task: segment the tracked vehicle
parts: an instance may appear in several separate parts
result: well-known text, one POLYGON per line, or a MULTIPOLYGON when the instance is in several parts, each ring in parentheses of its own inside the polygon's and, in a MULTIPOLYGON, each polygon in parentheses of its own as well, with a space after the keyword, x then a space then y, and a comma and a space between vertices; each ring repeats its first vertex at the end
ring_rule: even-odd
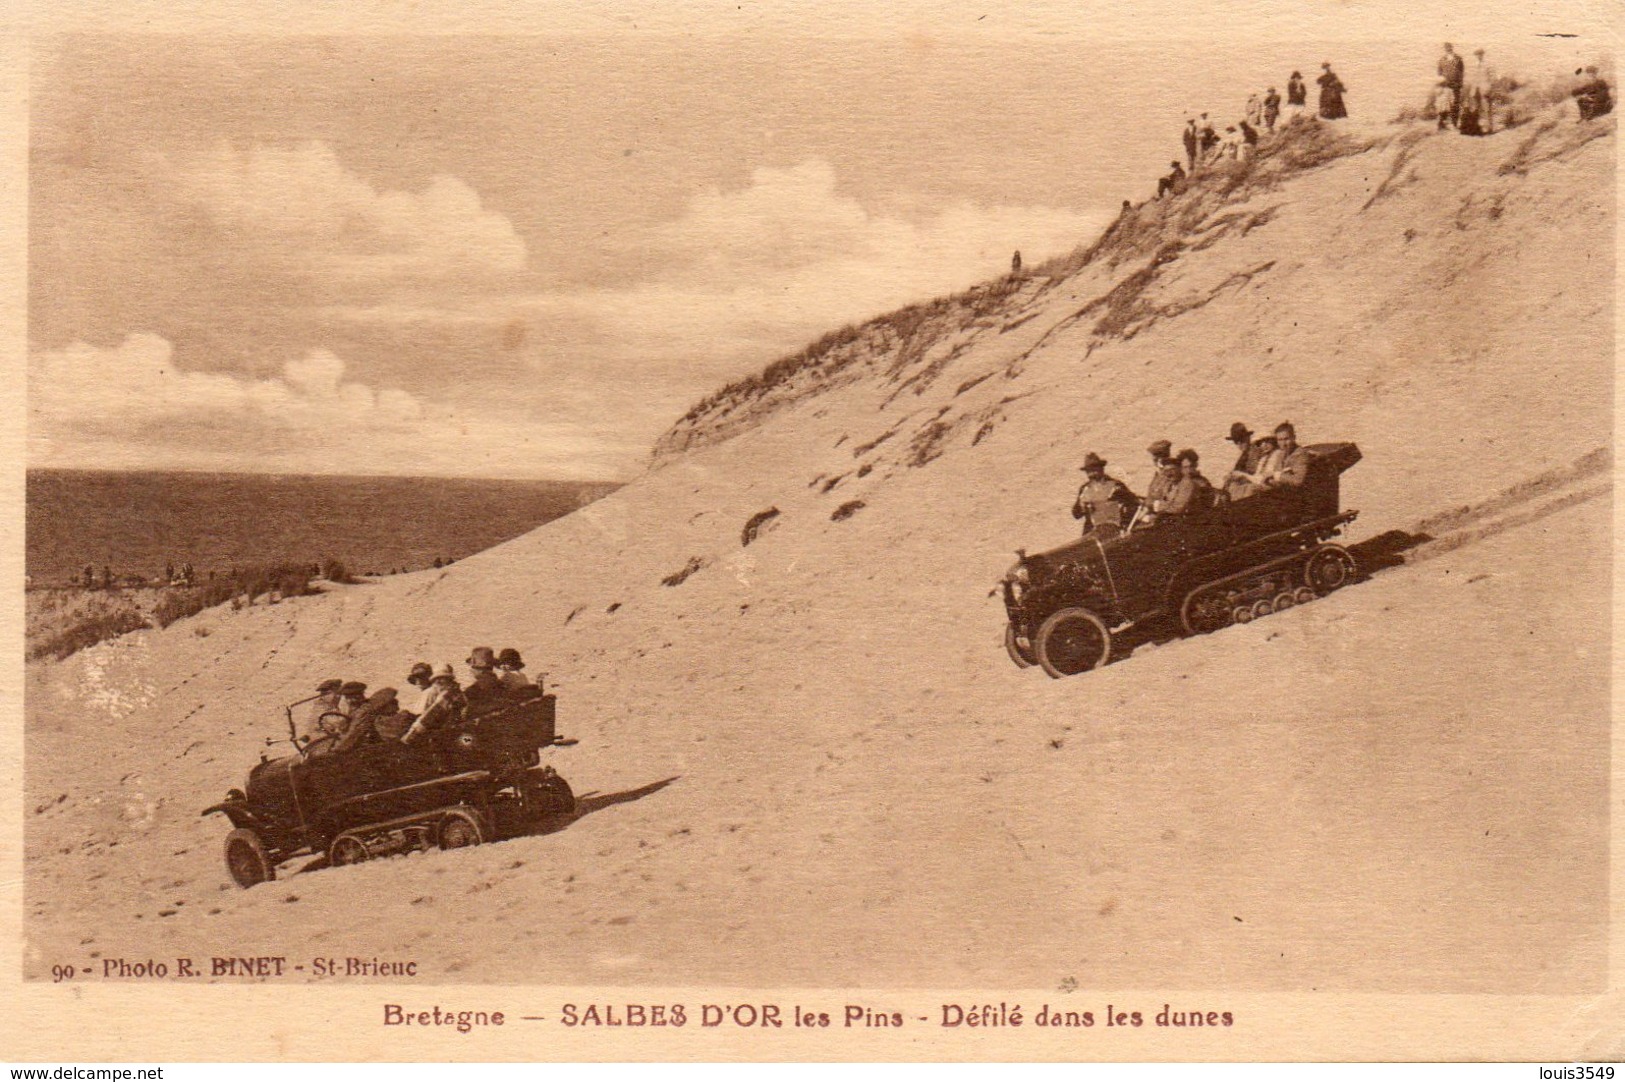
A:
POLYGON ((331 736, 304 743, 296 734, 292 705, 286 708, 289 737, 266 740, 267 746, 290 743, 293 753, 275 758, 263 754, 244 785, 201 813, 226 815, 233 827, 224 844, 225 863, 232 880, 245 889, 275 878, 278 866, 303 855, 322 857, 335 866, 416 850, 467 846, 538 830, 567 820, 575 813, 574 793, 551 765, 540 765, 541 749, 576 744, 556 734, 556 697, 533 692, 474 711, 412 745, 386 739, 335 752, 331 736))
POLYGON ((1000 584, 1008 618, 1004 646, 1018 667, 1039 666, 1053 678, 1075 675, 1108 663, 1117 648, 1169 628, 1190 635, 1205 634, 1313 600, 1350 582, 1359 570, 1349 550, 1332 541, 1359 513, 1340 509, 1339 477, 1362 457, 1353 443, 1307 445, 1310 462, 1307 478, 1300 486, 1271 489, 1205 511, 1171 518, 1103 540, 1091 536, 1047 552, 1029 555, 1023 552, 1000 584))

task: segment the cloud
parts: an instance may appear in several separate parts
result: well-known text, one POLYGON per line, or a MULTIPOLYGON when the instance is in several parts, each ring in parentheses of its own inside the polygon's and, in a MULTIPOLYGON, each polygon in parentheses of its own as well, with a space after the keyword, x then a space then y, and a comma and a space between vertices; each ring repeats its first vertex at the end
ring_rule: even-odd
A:
POLYGON ((345 361, 327 350, 314 350, 285 364, 277 378, 253 379, 184 369, 175 363, 171 343, 156 335, 134 334, 112 349, 77 343, 63 349, 36 353, 30 360, 28 459, 32 467, 202 469, 327 473, 509 477, 532 476, 603 478, 615 476, 646 452, 647 443, 630 444, 609 418, 592 423, 542 416, 499 402, 479 402, 472 408, 430 404, 398 388, 377 388, 345 378, 345 361))
POLYGON ((524 270, 527 254, 524 242, 506 216, 484 208, 478 194, 457 177, 437 176, 420 192, 377 189, 345 167, 328 144, 314 141, 288 146, 254 143, 241 150, 226 141, 179 165, 165 161, 161 171, 172 178, 174 197, 206 214, 223 242, 268 261, 317 276, 357 282, 380 279, 449 277, 471 273, 508 274, 524 270))
POLYGON ((321 349, 287 363, 279 379, 250 380, 224 374, 184 370, 174 362, 171 343, 153 334, 135 334, 109 350, 82 343, 34 355, 30 365, 30 451, 36 465, 45 465, 84 437, 99 438, 138 432, 161 442, 166 431, 179 443, 200 431, 224 431, 266 439, 333 430, 351 434, 384 431, 409 432, 425 413, 417 398, 397 389, 376 390, 363 384, 343 381, 344 361, 321 349))

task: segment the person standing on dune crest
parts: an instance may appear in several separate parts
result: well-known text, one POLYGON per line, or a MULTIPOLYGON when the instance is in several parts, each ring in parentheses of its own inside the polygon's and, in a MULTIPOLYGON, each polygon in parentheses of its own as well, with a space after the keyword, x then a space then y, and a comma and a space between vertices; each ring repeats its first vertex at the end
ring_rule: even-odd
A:
POLYGON ((1319 114, 1322 119, 1330 120, 1343 119, 1348 116, 1343 97, 1347 89, 1332 70, 1329 62, 1322 62, 1323 74, 1317 78, 1317 83, 1320 87, 1319 114))

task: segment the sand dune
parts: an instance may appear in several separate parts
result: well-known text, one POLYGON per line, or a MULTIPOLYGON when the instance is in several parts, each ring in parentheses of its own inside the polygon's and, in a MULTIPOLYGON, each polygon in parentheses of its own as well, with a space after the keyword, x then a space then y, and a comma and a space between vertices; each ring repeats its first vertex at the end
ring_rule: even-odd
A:
POLYGON ((450 567, 234 613, 215 611, 28 670, 26 963, 35 978, 61 957, 245 953, 407 956, 444 981, 894 986, 981 983, 1423 991, 1572 992, 1601 987, 1606 959, 1608 696, 1614 126, 1553 115, 1482 140, 1393 128, 1368 149, 1330 148, 1321 160, 1272 159, 1228 191, 1220 180, 1121 225, 1082 267, 989 288, 921 316, 913 339, 894 324, 861 330, 836 370, 697 412, 666 439, 649 474, 582 511, 450 567), (993 585, 1018 547, 1046 548, 1075 536, 1067 511, 1088 449, 1142 489, 1154 437, 1196 447, 1222 475, 1231 420, 1268 426, 1286 417, 1307 441, 1356 440, 1366 457, 1343 481, 1376 574, 1335 596, 1250 625, 1143 649, 1105 670, 1061 682, 1008 663, 993 585), (549 754, 584 799, 581 818, 549 836, 282 878, 245 893, 228 884, 218 850, 227 825, 197 815, 247 772, 287 703, 330 674, 395 684, 413 660, 459 661, 472 644, 517 645, 559 690, 562 728, 582 744, 549 754), (740 531, 771 508, 749 546, 740 531))

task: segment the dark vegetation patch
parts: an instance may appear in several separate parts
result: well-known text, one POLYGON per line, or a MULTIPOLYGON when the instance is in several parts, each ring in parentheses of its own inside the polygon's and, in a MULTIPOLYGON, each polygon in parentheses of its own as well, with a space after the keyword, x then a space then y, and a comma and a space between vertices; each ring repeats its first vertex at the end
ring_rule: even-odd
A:
POLYGON ((148 626, 147 619, 133 609, 122 608, 87 618, 36 644, 29 649, 27 656, 30 661, 45 658, 61 660, 84 648, 148 626))
POLYGON ((750 517, 744 525, 741 532, 741 547, 749 546, 758 536, 765 525, 780 516, 780 510, 775 506, 759 512, 750 517))
MULTIPOLYGON (((318 594, 322 591, 311 584, 310 567, 304 564, 285 563, 253 568, 222 576, 201 586, 168 591, 154 608, 153 621, 159 628, 164 628, 178 620, 228 601, 253 603, 261 597, 274 601, 294 597, 318 594)), ((341 564, 336 570, 343 571, 341 564)))
POLYGON ((980 376, 974 377, 966 381, 959 385, 955 392, 955 397, 958 397, 991 377, 995 373, 989 372, 980 376))
POLYGON ((873 463, 864 463, 858 470, 856 475, 859 479, 867 476, 873 471, 873 463))
POLYGON ((944 422, 939 418, 929 422, 916 432, 910 443, 910 456, 906 463, 911 467, 922 467, 943 454, 945 440, 953 429, 953 425, 944 422))
POLYGON ((861 457, 879 446, 896 435, 897 428, 893 428, 883 433, 870 442, 854 447, 853 453, 854 457, 861 457))
POLYGON ((706 561, 699 557, 691 557, 687 562, 684 567, 662 579, 662 584, 668 587, 675 587, 680 585, 706 565, 706 561))
POLYGON ((844 479, 845 475, 841 474, 827 479, 820 488, 820 493, 827 493, 839 484, 844 479))
POLYGON ((584 610, 585 606, 579 606, 569 612, 564 620, 564 625, 569 625, 577 615, 578 615, 584 610))
POLYGON ((842 504, 831 514, 831 521, 844 521, 866 506, 865 500, 853 500, 842 504))
POLYGON ((617 601, 618 602, 611 603, 606 609, 606 614, 612 614, 622 607, 622 603, 617 601))

